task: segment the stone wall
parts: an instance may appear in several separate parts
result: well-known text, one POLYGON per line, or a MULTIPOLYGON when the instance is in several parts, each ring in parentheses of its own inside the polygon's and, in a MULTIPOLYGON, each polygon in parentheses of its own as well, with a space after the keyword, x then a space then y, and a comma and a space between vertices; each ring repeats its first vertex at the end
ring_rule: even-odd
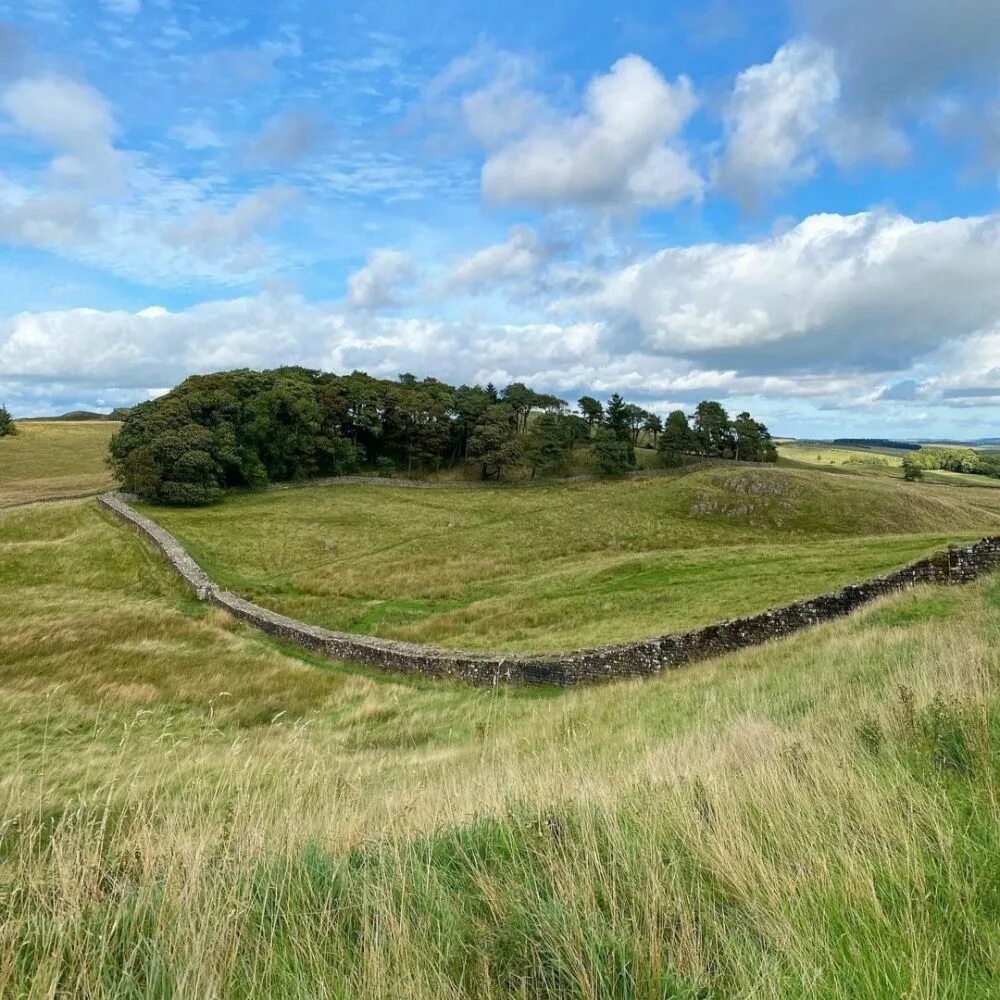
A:
POLYGON ((172 535, 164 529, 132 508, 128 500, 133 499, 124 494, 112 492, 101 495, 98 499, 99 504, 134 526, 161 550, 169 563, 199 600, 207 600, 209 595, 217 589, 208 576, 172 535))
POLYGON ((815 624, 844 616, 874 599, 924 583, 961 584, 972 580, 1000 564, 1000 537, 988 537, 961 547, 953 547, 893 572, 822 595, 743 618, 725 621, 689 632, 563 654, 487 654, 445 649, 331 631, 282 616, 218 588, 170 533, 133 509, 124 494, 110 493, 98 498, 101 505, 137 528, 157 546, 194 594, 270 635, 334 660, 352 662, 404 673, 439 678, 457 678, 479 686, 505 683, 544 684, 563 686, 650 675, 666 669, 778 639, 815 624))

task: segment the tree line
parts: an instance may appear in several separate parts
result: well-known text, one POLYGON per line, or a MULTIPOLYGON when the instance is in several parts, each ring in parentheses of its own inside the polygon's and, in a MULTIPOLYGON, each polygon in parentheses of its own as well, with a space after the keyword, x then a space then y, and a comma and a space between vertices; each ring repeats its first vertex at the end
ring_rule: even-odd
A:
POLYGON ((382 474, 435 470, 461 463, 474 464, 483 480, 499 479, 515 468, 530 476, 562 474, 578 444, 588 444, 594 471, 619 475, 636 466, 635 449, 642 441, 656 446, 666 465, 680 464, 693 455, 771 462, 777 457, 766 427, 743 412, 732 421, 719 403, 701 402, 689 419, 681 410, 670 414, 665 421, 614 393, 606 403, 585 395, 574 412, 564 400, 515 382, 498 391, 494 385, 452 386, 435 379, 403 374, 396 380, 380 379, 359 371, 340 376, 293 366, 267 371, 240 370, 190 377, 168 393, 131 409, 111 441, 109 463, 124 488, 145 498, 171 504, 209 503, 231 487, 258 488, 272 482, 351 473, 364 467, 382 474))
POLYGON ((981 475, 1000 478, 1000 455, 982 454, 969 447, 925 446, 916 451, 909 452, 903 460, 904 477, 911 480, 921 478, 923 471, 939 470, 981 475))

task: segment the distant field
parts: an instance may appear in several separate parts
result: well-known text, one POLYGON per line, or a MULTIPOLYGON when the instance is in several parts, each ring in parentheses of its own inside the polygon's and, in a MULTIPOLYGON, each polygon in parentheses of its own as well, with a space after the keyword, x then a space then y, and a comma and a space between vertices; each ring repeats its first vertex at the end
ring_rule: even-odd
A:
MULTIPOLYGON (((831 467, 871 475, 902 477, 902 459, 906 452, 898 451, 811 445, 799 442, 785 442, 778 445, 779 461, 783 464, 831 467)), ((1000 480, 986 476, 937 470, 924 470, 922 483, 980 487, 986 489, 1000 489, 1000 480)))
POLYGON ((848 465, 855 468, 900 468, 902 462, 901 453, 884 450, 838 447, 819 444, 813 445, 797 442, 778 443, 779 457, 818 465, 848 465))
POLYGON ((659 478, 495 491, 406 490, 387 487, 318 487, 232 497, 216 507, 191 510, 146 507, 144 511, 177 535, 218 582, 282 613, 335 629, 471 649, 548 650, 570 649, 690 628, 807 596, 899 566, 948 542, 1000 529, 1000 495, 991 490, 930 490, 895 480, 795 470, 721 467, 659 478))
POLYGON ((112 485, 111 475, 104 464, 110 437, 121 425, 111 421, 29 421, 18 423, 18 435, 0 438, 0 505, 34 500, 46 497, 63 496, 104 489, 112 485))

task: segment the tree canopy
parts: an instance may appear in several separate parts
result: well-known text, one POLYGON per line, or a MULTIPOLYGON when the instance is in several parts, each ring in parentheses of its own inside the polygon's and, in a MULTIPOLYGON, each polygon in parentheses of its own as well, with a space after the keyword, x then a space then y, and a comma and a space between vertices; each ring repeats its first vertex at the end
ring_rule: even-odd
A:
POLYGON ((744 412, 732 422, 719 402, 699 403, 690 425, 684 412, 675 411, 663 422, 659 416, 614 394, 604 403, 587 395, 578 401, 579 413, 570 412, 565 401, 516 381, 499 391, 492 385, 454 385, 404 372, 396 380, 375 378, 360 370, 341 376, 294 366, 268 371, 239 370, 190 377, 167 394, 130 410, 110 445, 110 464, 125 488, 147 499, 172 504, 207 504, 232 487, 260 488, 271 482, 349 473, 365 467, 387 476, 397 470, 430 471, 461 462, 475 464, 482 479, 499 479, 516 469, 530 477, 564 475, 575 447, 584 446, 591 469, 612 476, 636 467, 635 449, 644 436, 658 445, 665 464, 680 464, 688 454, 766 461, 774 449, 766 427, 744 412))

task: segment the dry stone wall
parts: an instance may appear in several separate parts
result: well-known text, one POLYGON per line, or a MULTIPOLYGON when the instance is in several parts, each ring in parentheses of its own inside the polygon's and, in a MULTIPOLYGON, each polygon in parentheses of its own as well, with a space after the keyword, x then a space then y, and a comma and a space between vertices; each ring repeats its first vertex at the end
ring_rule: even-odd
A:
POLYGON ((1000 564, 1000 536, 988 537, 968 545, 948 549, 896 571, 822 595, 738 619, 729 620, 689 632, 563 654, 488 654, 446 649, 331 631, 283 616, 218 588, 170 533, 136 511, 124 494, 110 493, 98 498, 101 505, 138 529, 155 544, 198 599, 208 601, 271 636, 326 657, 424 677, 460 679, 477 686, 516 683, 567 686, 655 674, 663 670, 778 639, 815 624, 844 616, 874 599, 924 583, 958 584, 971 581, 1000 564))

